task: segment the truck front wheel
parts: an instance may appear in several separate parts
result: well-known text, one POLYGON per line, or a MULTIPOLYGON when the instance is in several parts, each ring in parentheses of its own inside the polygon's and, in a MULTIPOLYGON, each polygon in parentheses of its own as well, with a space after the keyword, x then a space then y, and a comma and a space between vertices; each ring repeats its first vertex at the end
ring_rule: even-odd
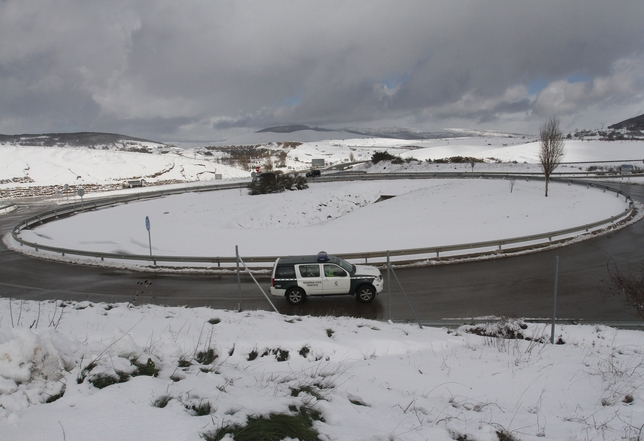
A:
POLYGON ((376 293, 375 288, 370 285, 361 285, 356 291, 356 298, 359 302, 363 303, 367 303, 371 302, 375 299, 376 293))

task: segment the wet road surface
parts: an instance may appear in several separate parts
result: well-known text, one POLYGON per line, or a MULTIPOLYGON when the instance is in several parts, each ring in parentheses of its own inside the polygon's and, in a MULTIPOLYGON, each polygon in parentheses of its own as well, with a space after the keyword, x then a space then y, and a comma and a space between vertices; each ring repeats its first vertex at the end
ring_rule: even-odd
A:
MULTIPOLYGON (((414 268, 397 269, 396 274, 417 316, 422 320, 492 316, 551 318, 556 255, 559 259, 557 316, 582 321, 618 321, 639 319, 622 298, 609 296, 607 292, 607 263, 612 258, 619 263, 644 261, 644 222, 638 222, 621 230, 565 247, 537 253, 484 261, 414 268)), ((243 274, 241 278, 241 303, 236 274, 206 275, 146 273, 135 271, 61 263, 29 257, 7 250, 3 245, 0 249, 0 296, 18 299, 145 303, 175 306, 206 306, 219 309, 238 309, 240 304, 243 310, 272 310, 271 306, 249 275, 243 274)), ((270 297, 278 310, 284 314, 349 316, 376 319, 412 320, 414 316, 395 281, 391 283, 391 300, 387 294, 387 279, 385 289, 372 304, 360 304, 349 296, 314 298, 297 307, 288 305, 284 299, 270 297)), ((18 202, 19 210, 0 216, 0 234, 4 235, 23 219, 51 207, 47 201, 27 200, 18 202)), ((632 185, 614 185, 640 202, 644 200, 644 187, 632 185)), ((257 275, 257 279, 267 293, 270 280, 268 275, 257 275)))

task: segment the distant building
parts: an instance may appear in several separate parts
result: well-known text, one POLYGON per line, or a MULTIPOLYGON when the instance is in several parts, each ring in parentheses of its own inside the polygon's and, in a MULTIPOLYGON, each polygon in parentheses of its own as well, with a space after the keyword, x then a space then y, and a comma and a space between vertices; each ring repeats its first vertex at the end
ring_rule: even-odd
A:
POLYGON ((146 186, 146 181, 142 179, 140 180, 132 180, 124 181, 122 184, 122 188, 128 188, 141 187, 146 186))

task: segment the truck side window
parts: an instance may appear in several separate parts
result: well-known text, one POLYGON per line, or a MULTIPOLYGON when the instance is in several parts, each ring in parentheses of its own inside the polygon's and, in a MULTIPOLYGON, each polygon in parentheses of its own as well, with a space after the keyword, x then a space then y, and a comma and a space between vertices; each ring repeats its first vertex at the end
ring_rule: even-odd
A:
POLYGON ((299 265, 299 270, 302 277, 320 277, 320 270, 319 265, 315 264, 316 265, 299 265))
POLYGON ((286 266, 282 267, 277 267, 275 277, 278 278, 295 278, 295 270, 293 266, 286 266))
POLYGON ((326 277, 346 277, 347 273, 341 268, 335 265, 328 264, 324 264, 324 273, 326 277))

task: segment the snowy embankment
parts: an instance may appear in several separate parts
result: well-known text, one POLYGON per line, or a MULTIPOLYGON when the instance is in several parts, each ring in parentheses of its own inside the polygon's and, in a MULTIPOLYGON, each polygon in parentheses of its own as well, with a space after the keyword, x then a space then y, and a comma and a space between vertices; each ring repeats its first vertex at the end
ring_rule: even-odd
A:
MULTIPOLYGON (((121 187, 123 181, 138 179, 143 179, 150 184, 203 181, 215 181, 215 175, 221 175, 222 179, 248 177, 249 173, 245 171, 202 158, 198 159, 175 153, 140 153, 86 148, 38 147, 0 145, 0 150, 3 159, 0 163, 0 196, 7 198, 15 198, 31 196, 34 191, 37 195, 55 195, 57 190, 61 191, 66 183, 71 189, 84 188, 86 193, 111 190, 121 187)), ((71 191, 69 195, 73 196, 75 192, 71 191)))
POLYGON ((286 317, 267 312, 236 312, 219 310, 76 303, 14 301, 0 299, 0 439, 26 441, 91 439, 95 441, 122 439, 199 441, 201 434, 275 414, 294 415, 306 408, 314 416, 312 425, 322 440, 550 440, 638 440, 644 423, 643 384, 644 364, 644 333, 597 326, 564 326, 556 328, 556 345, 549 344, 550 326, 510 321, 454 331, 346 318, 286 317), (492 336, 472 335, 468 330, 492 336))

